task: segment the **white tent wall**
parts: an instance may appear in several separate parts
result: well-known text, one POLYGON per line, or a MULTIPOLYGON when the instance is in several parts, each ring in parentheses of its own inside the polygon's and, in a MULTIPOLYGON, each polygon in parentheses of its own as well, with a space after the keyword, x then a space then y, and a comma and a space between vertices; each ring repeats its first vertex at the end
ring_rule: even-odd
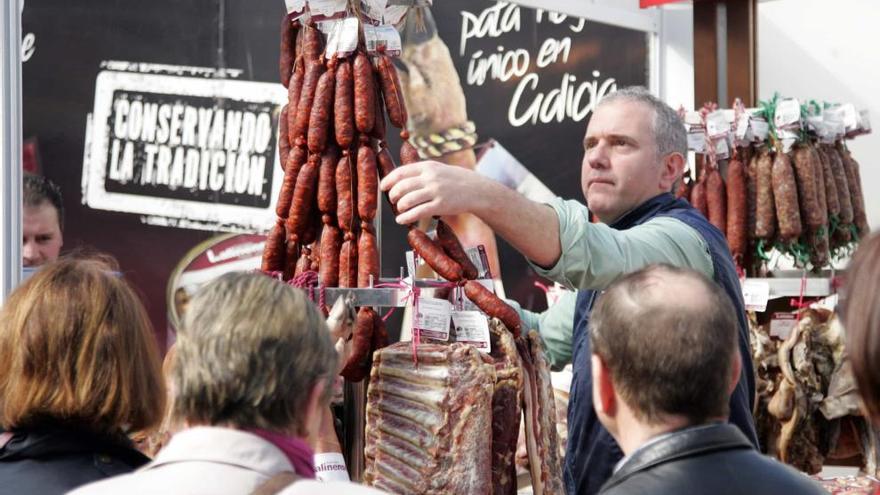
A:
MULTIPOLYGON (((877 28, 877 21, 880 17, 880 4, 873 0, 775 0, 760 3, 758 7, 758 94, 760 99, 771 98, 775 90, 786 96, 851 103, 869 109, 875 129, 880 125, 880 55, 875 48, 880 42, 880 32, 877 28)), ((859 163, 868 219, 873 229, 880 229, 880 195, 876 192, 880 181, 880 129, 871 134, 858 137, 848 143, 859 163)))

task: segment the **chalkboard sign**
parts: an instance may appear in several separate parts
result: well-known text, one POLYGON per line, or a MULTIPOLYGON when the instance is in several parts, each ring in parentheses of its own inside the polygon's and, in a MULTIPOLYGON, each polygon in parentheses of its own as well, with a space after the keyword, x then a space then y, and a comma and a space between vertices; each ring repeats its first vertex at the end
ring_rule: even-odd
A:
MULTIPOLYGON (((276 186, 272 136, 266 140, 265 115, 271 112, 272 101, 283 101, 283 89, 278 82, 278 27, 284 4, 280 1, 213 0, 128 2, 43 0, 26 2, 23 14, 24 65, 23 71, 24 138, 37 138, 42 172, 62 187, 66 211, 65 250, 91 248, 117 256, 125 276, 141 290, 160 340, 166 327, 166 284, 175 264, 194 246, 216 233, 188 227, 222 224, 228 208, 261 208, 272 203, 276 186), (113 129, 117 113, 126 111, 124 102, 142 105, 181 107, 182 123, 188 106, 201 113, 220 109, 253 115, 254 130, 262 129, 262 138, 245 153, 235 151, 233 179, 212 176, 211 163, 218 154, 191 143, 163 153, 167 176, 147 175, 145 156, 154 151, 158 161, 160 143, 129 128, 113 129), (120 74, 167 75, 255 84, 247 98, 194 92, 182 98, 130 85, 110 88, 109 94, 99 90, 99 75, 125 65, 120 74), (201 218, 186 219, 190 207, 197 202, 215 206, 201 218), (109 102, 104 121, 88 121, 105 95, 109 102), (107 129, 106 147, 92 147, 96 128, 107 129), (94 182, 85 176, 84 163, 103 165, 94 182), (126 132, 136 163, 126 169, 126 132), (167 203, 138 203, 138 195, 152 196, 167 203), (274 86, 274 96, 266 96, 263 83, 274 86), (182 167, 175 168, 177 149, 181 149, 182 167), (121 138, 115 151, 114 137, 121 138)), ((467 99, 468 113, 482 139, 495 138, 559 196, 582 199, 579 185, 582 135, 596 100, 616 87, 647 83, 648 39, 644 33, 486 0, 435 0, 433 10, 440 36, 450 48, 467 99)), ((519 254, 502 244, 501 257, 507 294, 538 310, 544 302, 531 287, 534 278, 519 254)), ((395 276, 404 264, 405 233, 383 212, 383 276, 395 276)), ((240 217, 231 224, 243 225, 240 217)))

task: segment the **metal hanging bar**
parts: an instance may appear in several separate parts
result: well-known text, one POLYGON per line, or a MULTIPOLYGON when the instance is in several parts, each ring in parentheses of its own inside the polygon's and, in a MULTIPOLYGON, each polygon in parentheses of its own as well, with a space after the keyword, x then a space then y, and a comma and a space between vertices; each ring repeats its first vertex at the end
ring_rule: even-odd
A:
POLYGON ((22 179, 22 145, 21 18, 22 0, 0 0, 0 45, 4 48, 0 50, 0 303, 4 302, 10 293, 18 284, 21 278, 21 264, 22 224, 21 209, 22 179))

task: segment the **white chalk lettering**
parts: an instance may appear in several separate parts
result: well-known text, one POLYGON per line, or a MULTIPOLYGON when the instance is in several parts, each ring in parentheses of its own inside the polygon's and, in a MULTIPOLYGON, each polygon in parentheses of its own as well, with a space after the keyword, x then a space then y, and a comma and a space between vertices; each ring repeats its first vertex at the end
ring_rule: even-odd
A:
POLYGON ((519 31, 521 26, 520 8, 515 4, 500 1, 493 6, 484 10, 479 14, 475 14, 461 10, 462 24, 459 55, 465 56, 467 41, 472 38, 482 38, 487 37, 496 38, 506 33, 519 31))

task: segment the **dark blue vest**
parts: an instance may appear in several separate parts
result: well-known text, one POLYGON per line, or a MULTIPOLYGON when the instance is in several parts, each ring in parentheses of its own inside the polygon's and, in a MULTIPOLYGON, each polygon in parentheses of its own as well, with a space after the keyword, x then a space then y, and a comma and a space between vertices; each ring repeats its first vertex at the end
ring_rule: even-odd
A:
MULTIPOLYGON (((564 471, 565 486, 567 494, 590 495, 598 492, 604 482, 610 478, 615 464, 624 456, 619 446, 598 420, 592 404, 591 350, 587 330, 589 315, 599 291, 582 290, 578 292, 574 322, 572 362, 574 371, 568 413, 569 434, 564 471)), ((696 230, 707 243, 714 267, 714 281, 723 287, 736 308, 740 330, 739 345, 743 363, 740 380, 730 399, 730 422, 737 425, 757 448, 758 443, 752 413, 755 385, 748 329, 740 284, 724 235, 684 200, 676 200, 671 194, 665 193, 652 198, 611 225, 615 230, 624 230, 642 224, 655 217, 666 216, 678 219, 696 230)))

